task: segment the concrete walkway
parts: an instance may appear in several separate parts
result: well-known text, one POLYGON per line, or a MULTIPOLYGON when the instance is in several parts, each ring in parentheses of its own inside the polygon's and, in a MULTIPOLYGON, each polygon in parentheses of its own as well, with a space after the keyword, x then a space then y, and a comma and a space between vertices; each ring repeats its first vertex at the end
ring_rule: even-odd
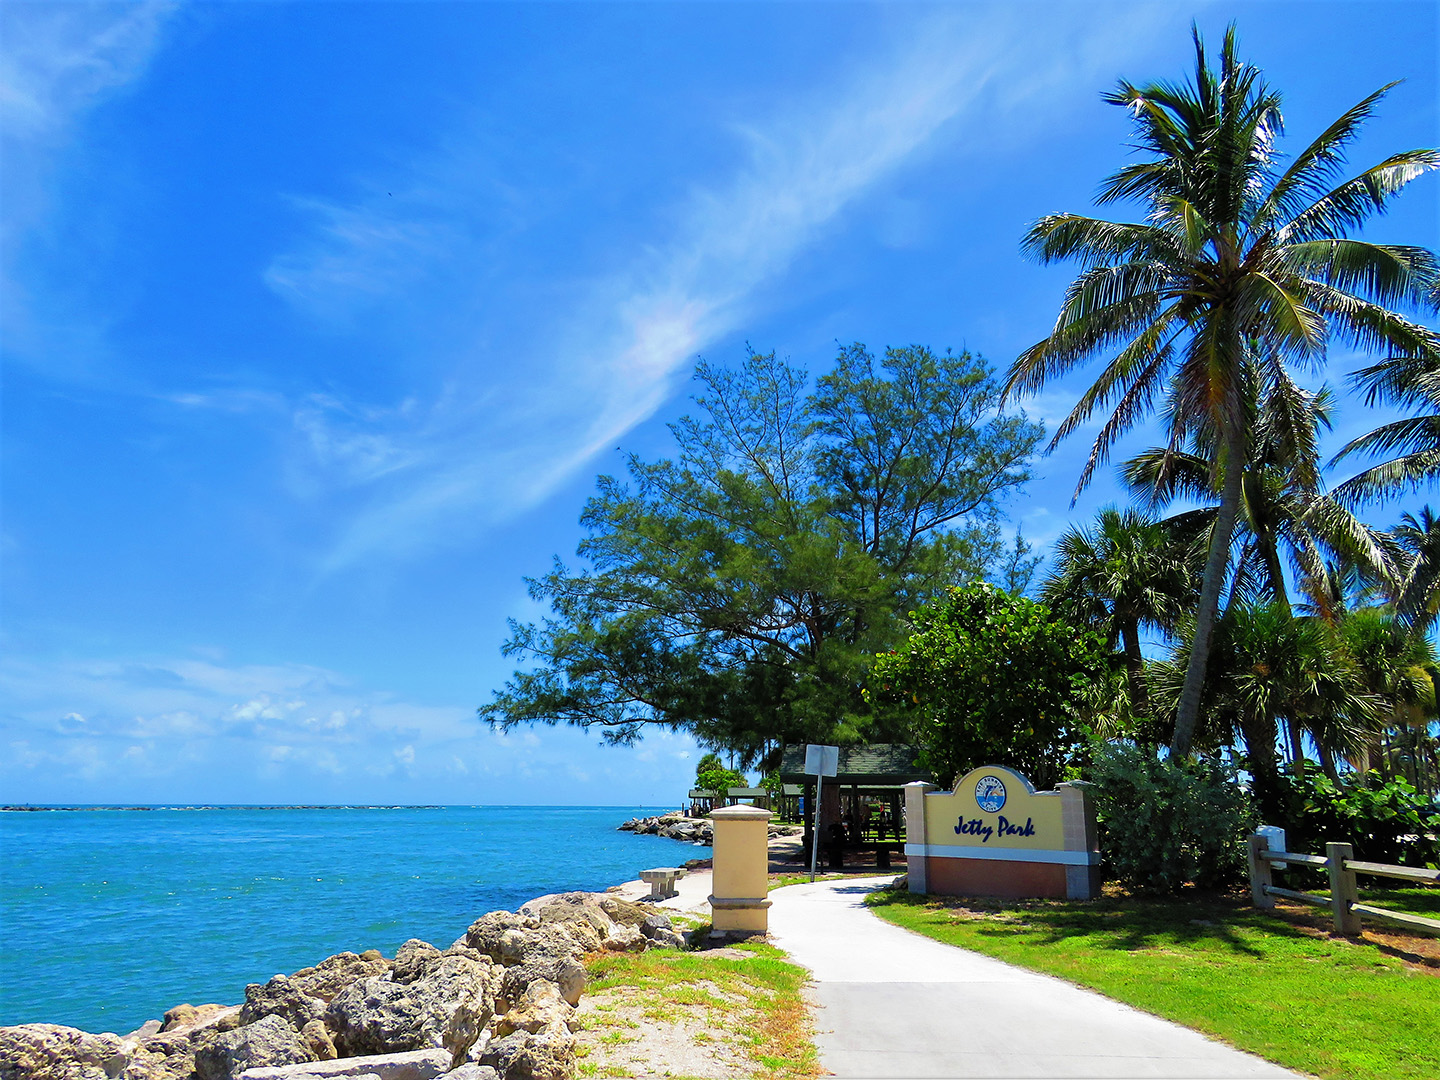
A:
POLYGON ((838 1076, 851 1078, 1018 1077, 1158 1077, 1185 1078, 1293 1077, 1297 1075, 1175 1025, 1052 977, 1037 974, 903 930, 879 919, 861 904, 865 894, 894 879, 885 877, 802 884, 771 893, 770 927, 775 943, 814 975, 819 1050, 823 1065, 838 1076))

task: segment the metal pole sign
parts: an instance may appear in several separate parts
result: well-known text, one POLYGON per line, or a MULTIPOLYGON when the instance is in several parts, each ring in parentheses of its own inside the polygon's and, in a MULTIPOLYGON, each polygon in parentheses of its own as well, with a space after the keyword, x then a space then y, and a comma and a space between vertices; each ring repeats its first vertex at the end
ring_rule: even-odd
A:
POLYGON ((838 774, 838 746, 807 744, 806 749, 804 772, 816 777, 815 805, 812 811, 812 853, 810 875, 811 882, 815 881, 820 829, 821 788, 823 777, 828 775, 833 777, 838 774))

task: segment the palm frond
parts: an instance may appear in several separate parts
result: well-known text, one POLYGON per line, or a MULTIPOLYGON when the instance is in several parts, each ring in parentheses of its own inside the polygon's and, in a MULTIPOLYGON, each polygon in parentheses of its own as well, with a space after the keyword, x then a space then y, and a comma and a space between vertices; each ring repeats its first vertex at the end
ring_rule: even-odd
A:
POLYGON ((1393 155, 1317 198, 1312 204, 1297 213, 1276 232, 1280 244, 1347 236, 1350 231, 1363 225, 1371 216, 1384 212, 1389 201, 1408 184, 1425 173, 1440 166, 1440 151, 1432 149, 1416 149, 1393 155))

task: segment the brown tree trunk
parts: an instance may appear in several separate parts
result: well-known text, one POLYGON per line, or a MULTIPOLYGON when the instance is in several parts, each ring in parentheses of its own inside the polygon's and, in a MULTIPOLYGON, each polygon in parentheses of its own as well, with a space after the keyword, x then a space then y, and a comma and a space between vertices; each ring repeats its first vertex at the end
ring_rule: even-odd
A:
POLYGON ((1122 638, 1127 676, 1131 696, 1132 712, 1137 716, 1150 717, 1151 713, 1144 671, 1144 662, 1138 639, 1138 626, 1131 620, 1122 628, 1122 638))
POLYGON ((1171 745, 1171 755, 1180 758, 1189 756, 1198 721, 1210 643, 1219 606, 1240 501, 1246 434, 1242 429, 1227 431, 1225 470, 1221 501, 1213 528, 1196 619, 1196 626, 1179 703, 1176 725, 1171 745))

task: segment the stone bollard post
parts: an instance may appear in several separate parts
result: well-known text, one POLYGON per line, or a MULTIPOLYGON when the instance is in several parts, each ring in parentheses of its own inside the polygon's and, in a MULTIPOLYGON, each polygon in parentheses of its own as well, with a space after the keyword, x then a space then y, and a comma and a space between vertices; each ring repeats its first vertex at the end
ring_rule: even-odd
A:
POLYGON ((763 934, 768 932, 768 907, 768 824, 773 814, 753 806, 738 805, 715 810, 709 816, 713 823, 713 868, 711 904, 713 929, 718 932, 741 931, 763 934))

